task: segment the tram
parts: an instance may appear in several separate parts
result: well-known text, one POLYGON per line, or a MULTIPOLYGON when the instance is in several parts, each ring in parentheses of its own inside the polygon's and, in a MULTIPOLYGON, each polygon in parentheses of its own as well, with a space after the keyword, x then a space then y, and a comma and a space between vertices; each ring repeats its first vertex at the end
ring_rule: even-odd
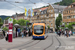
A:
POLYGON ((33 39, 45 39, 46 38, 45 33, 46 35, 46 28, 44 23, 34 23, 32 26, 32 35, 33 39))

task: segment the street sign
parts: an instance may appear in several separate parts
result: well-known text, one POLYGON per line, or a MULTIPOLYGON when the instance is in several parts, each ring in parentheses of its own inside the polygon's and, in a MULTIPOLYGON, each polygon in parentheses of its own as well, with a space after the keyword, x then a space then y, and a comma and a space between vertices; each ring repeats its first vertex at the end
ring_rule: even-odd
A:
POLYGON ((12 32, 13 28, 13 18, 9 18, 8 20, 9 26, 8 38, 8 42, 12 42, 12 36, 13 30, 12 32))

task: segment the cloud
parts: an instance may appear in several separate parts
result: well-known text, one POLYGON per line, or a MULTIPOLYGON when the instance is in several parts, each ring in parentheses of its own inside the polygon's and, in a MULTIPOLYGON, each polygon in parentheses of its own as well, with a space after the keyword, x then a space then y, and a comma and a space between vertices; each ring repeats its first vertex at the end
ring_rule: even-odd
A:
MULTIPOLYGON (((17 11, 12 10, 2 9, 0 9, 0 15, 4 15, 11 16, 11 15, 17 13, 15 12, 17 11)), ((18 13, 23 13, 19 11, 18 11, 17 12, 18 13)))
POLYGON ((37 8, 48 5, 47 3, 50 3, 51 4, 55 2, 61 1, 61 0, 58 0, 56 1, 56 0, 43 0, 43 1, 40 0, 34 0, 34 1, 32 0, 29 1, 29 0, 6 0, 6 1, 9 1, 10 3, 7 2, 2 2, 0 1, 0 15, 12 15, 15 14, 17 12, 17 13, 24 12, 25 10, 24 10, 25 7, 26 9, 37 8), (15 1, 22 2, 22 3, 15 3, 15 1), (33 4, 33 3, 36 3, 36 5, 33 4), (44 1, 44 2, 43 1, 44 1))
POLYGON ((49 4, 43 3, 39 3, 35 4, 32 8, 37 8, 48 5, 49 4))

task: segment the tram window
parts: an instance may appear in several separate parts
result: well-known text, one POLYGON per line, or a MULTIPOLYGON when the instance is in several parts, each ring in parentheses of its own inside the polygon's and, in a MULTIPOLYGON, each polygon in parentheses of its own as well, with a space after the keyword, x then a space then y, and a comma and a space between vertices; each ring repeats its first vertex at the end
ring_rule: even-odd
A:
POLYGON ((34 34, 41 35, 39 34, 43 34, 43 29, 34 29, 34 34))
POLYGON ((43 26, 37 25, 38 26, 34 26, 34 34, 41 35, 39 34, 43 34, 43 26))

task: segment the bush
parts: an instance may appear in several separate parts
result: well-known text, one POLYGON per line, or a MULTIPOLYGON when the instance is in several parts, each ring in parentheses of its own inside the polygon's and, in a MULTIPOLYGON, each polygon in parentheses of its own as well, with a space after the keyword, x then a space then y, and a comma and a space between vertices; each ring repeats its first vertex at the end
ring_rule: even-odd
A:
POLYGON ((3 30, 8 31, 8 28, 6 27, 4 27, 3 30))

